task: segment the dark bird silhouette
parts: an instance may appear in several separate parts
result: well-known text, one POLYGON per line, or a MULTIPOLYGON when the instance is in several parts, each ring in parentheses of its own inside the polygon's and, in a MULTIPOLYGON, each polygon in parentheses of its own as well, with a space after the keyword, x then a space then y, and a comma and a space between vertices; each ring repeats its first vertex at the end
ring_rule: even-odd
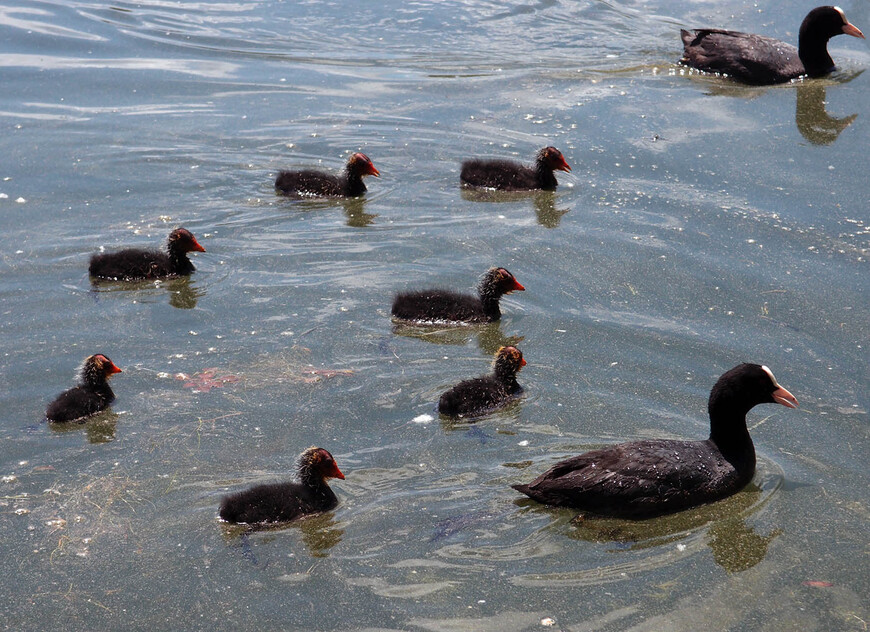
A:
POLYGON ((354 153, 349 159, 342 173, 338 175, 316 170, 280 171, 274 185, 279 194, 295 196, 343 197, 354 197, 364 194, 367 189, 363 181, 363 176, 372 175, 379 178, 379 172, 370 159, 364 153, 354 153))
POLYGON ((189 275, 196 269, 187 256, 188 252, 206 252, 191 232, 183 228, 177 228, 170 233, 167 243, 167 252, 134 248, 121 250, 119 252, 93 255, 90 260, 89 273, 93 278, 117 281, 127 281, 146 280, 189 275))
POLYGON ((684 54, 679 63, 704 71, 722 73, 747 84, 762 85, 782 83, 804 75, 815 77, 826 75, 835 69, 835 65, 827 50, 828 39, 842 33, 864 39, 862 32, 848 21, 840 8, 829 6, 816 7, 808 13, 800 27, 798 48, 770 37, 718 29, 681 30, 681 36, 684 46, 684 54))
POLYGON ((331 454, 323 448, 310 447, 301 454, 297 466, 298 482, 289 482, 258 485, 246 490, 226 496, 222 501, 219 514, 222 519, 227 522, 249 524, 287 522, 307 515, 331 510, 337 505, 338 499, 326 482, 328 478, 345 479, 331 454))
POLYGON ((463 162, 460 175, 461 183, 466 186, 491 188, 505 191, 554 190, 558 184, 554 174, 555 170, 570 172, 570 167, 559 150, 550 146, 542 148, 537 154, 534 165, 530 167, 514 161, 473 159, 463 162))
POLYGON ((49 421, 61 423, 78 420, 95 414, 106 409, 115 398, 114 394, 108 383, 108 379, 111 375, 122 372, 106 355, 96 354, 87 358, 82 366, 78 385, 61 393, 47 408, 46 417, 49 421))
POLYGON ((477 416, 493 410, 507 403, 523 390, 516 380, 516 374, 526 363, 520 350, 511 345, 498 350, 495 357, 492 374, 463 381, 441 395, 438 404, 438 411, 445 415, 457 417, 477 416))
POLYGON ((514 291, 526 290, 507 269, 492 267, 484 274, 478 285, 478 297, 438 288, 400 293, 394 298, 391 313, 394 318, 421 323, 478 323, 498 321, 501 317, 499 302, 501 297, 514 291))
POLYGON ((741 364, 722 375, 711 390, 708 406, 711 430, 710 437, 704 441, 652 440, 634 441, 588 452, 560 462, 529 484, 513 485, 515 489, 542 503, 576 508, 597 515, 621 518, 642 519, 675 512, 723 498, 736 493, 747 485, 754 475, 756 462, 755 450, 746 425, 746 413, 759 403, 778 403, 790 408, 798 406, 795 397, 777 383, 769 368, 754 364, 741 364))

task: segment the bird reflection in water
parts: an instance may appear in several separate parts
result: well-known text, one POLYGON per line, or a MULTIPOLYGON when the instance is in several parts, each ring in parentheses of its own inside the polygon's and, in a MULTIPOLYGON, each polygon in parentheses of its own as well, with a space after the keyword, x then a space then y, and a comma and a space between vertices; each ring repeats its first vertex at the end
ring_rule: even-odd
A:
POLYGON ((531 199, 538 223, 547 228, 554 228, 558 226, 563 215, 569 212, 569 208, 559 209, 556 205, 558 194, 554 191, 537 190, 533 191, 501 191, 489 189, 462 188, 461 193, 462 198, 467 201, 490 203, 494 204, 515 202, 531 199))
POLYGON ((106 410, 94 415, 81 420, 67 423, 50 423, 49 426, 54 433, 78 432, 83 426, 85 430, 88 442, 92 444, 101 444, 110 442, 115 440, 116 427, 119 415, 110 410, 106 410))
POLYGON ((345 530, 339 527, 340 522, 335 519, 334 512, 330 511, 319 514, 311 515, 294 521, 277 524, 271 523, 259 525, 241 525, 222 523, 226 543, 238 546, 243 559, 255 566, 261 565, 261 556, 255 547, 272 542, 279 537, 278 533, 297 528, 301 534, 301 539, 306 549, 312 557, 321 558, 328 557, 330 550, 342 540, 345 530), (256 533, 256 538, 251 540, 256 533))
POLYGON ((346 218, 346 226, 357 228, 366 227, 373 224, 378 215, 365 212, 365 207, 369 200, 363 196, 347 198, 285 198, 286 203, 300 210, 308 212, 319 212, 329 209, 333 209, 339 206, 343 208, 346 218))
POLYGON ((164 284, 169 295, 169 305, 179 309, 192 309, 196 307, 199 299, 205 295, 205 290, 197 287, 196 281, 188 277, 179 277, 164 284))
MULTIPOLYGON (((847 76, 838 75, 836 81, 829 79, 805 79, 795 83, 796 95, 796 104, 795 121, 797 129, 806 140, 815 145, 829 145, 836 141, 842 131, 858 117, 857 113, 842 117, 833 117, 826 111, 826 87, 846 84, 862 74, 863 70, 847 76)), ((712 96, 728 96, 748 99, 755 98, 766 92, 766 88, 744 85, 734 82, 722 82, 708 76, 692 76, 699 81, 704 82, 708 89, 705 93, 712 96)))
POLYGON ((99 284, 94 284, 90 291, 94 297, 95 302, 99 302, 102 295, 118 292, 138 292, 149 293, 167 291, 169 296, 169 305, 179 309, 192 309, 196 307, 199 299, 205 295, 205 290, 197 286, 197 281, 188 276, 180 276, 156 281, 152 280, 134 281, 114 281, 100 280, 99 284))
POLYGON ((836 141, 840 133, 856 119, 859 114, 855 113, 841 118, 830 116, 826 110, 826 82, 822 80, 809 80, 797 86, 797 92, 795 122, 799 131, 804 138, 815 145, 828 145, 836 141))
POLYGON ((764 536, 756 532, 752 527, 748 526, 743 518, 738 516, 717 521, 711 524, 708 534, 708 544, 711 549, 715 562, 729 573, 737 573, 753 567, 763 560, 766 555, 770 542, 784 532, 779 527, 771 531, 768 535, 764 536))
POLYGON ((353 198, 340 200, 343 207, 346 218, 346 224, 350 227, 361 228, 373 224, 378 215, 365 212, 365 206, 368 202, 368 199, 364 197, 357 197, 353 198))

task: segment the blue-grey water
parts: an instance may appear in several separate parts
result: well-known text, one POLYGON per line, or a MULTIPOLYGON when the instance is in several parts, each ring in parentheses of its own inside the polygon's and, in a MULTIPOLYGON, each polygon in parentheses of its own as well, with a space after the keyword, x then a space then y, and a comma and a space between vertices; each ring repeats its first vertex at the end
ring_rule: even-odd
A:
MULTIPOLYGON (((828 78, 769 88, 745 88, 678 68, 680 27, 725 26, 794 40, 808 5, 618 0, 614 2, 52 2, 11 0, 0 5, 0 252, 2 423, 0 427, 0 628, 9 630, 84 629, 215 630, 264 629, 369 631, 864 630, 870 620, 868 366, 870 73, 867 42, 843 36, 830 42, 840 70, 828 78), (716 377, 743 360, 766 364, 802 404, 797 410, 761 405, 749 417, 760 463, 754 485, 724 502, 648 522, 573 523, 574 513, 528 503, 508 485, 529 480, 563 457, 620 440, 654 437, 706 437, 706 399, 716 377), (287 528, 247 534, 218 522, 217 507, 225 492, 291 476, 298 453, 312 444, 330 449, 347 479, 334 482, 339 508, 287 528), (452 331, 393 327, 388 312, 394 291, 428 285, 470 288, 492 264, 507 267, 527 289, 505 298, 500 324, 452 331), (87 259, 102 247, 159 246, 177 224, 192 230, 206 249, 189 280, 91 287, 87 259), (471 425, 445 422, 432 412, 439 393, 461 379, 485 372, 497 347, 508 342, 525 352, 524 399, 471 425), (544 145, 558 146, 573 168, 553 194, 480 197, 459 191, 459 163, 471 155, 529 160, 544 145), (363 198, 339 203, 276 198, 273 177, 286 166, 340 169, 353 151, 367 152, 381 173, 363 198), (46 403, 72 383, 81 360, 100 351, 120 366, 112 412, 68 428, 43 422, 46 403)), ((843 5, 852 23, 870 33, 868 3, 843 5)))

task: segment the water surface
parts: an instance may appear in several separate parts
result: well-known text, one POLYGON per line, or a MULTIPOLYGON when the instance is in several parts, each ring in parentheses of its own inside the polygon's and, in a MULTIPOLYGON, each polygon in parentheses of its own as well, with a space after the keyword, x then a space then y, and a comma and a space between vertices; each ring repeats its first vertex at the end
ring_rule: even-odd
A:
MULTIPOLYGON (((327 2, 165 3, 12 2, 2 8, 0 223, 4 407, 0 453, 3 619, 7 629, 44 629, 63 620, 69 629, 537 630, 546 617, 560 630, 860 630, 867 619, 868 423, 868 229, 866 171, 869 55, 864 41, 840 37, 830 45, 841 70, 828 79, 752 90, 680 70, 678 28, 711 25, 751 30, 794 41, 803 10, 791 6, 658 2, 389 2, 371 4, 327 2), (753 486, 722 503, 647 522, 577 523, 571 511, 537 506, 510 489, 568 455, 630 438, 707 436, 706 397, 717 376, 741 361, 765 363, 802 403, 798 410, 763 405, 749 415, 760 464, 753 486), (290 476, 298 453, 313 443, 331 450, 348 479, 334 484, 341 503, 335 511, 282 529, 247 534, 217 522, 217 505, 226 491, 290 476), (433 284, 470 289, 492 264, 507 267, 528 290, 505 298, 501 323, 449 331, 396 328, 389 320, 390 297, 399 290, 433 284), (176 224, 189 228, 206 248, 191 279, 93 289, 87 277, 87 257, 99 248, 159 245, 176 224), (432 413, 439 393, 461 379, 483 373, 501 344, 518 344, 529 363, 520 374, 523 400, 474 424, 451 423, 432 413), (459 162, 472 155, 528 160, 543 145, 556 145, 572 166, 556 193, 481 197, 458 190, 459 162), (287 166, 340 169, 351 152, 364 150, 382 173, 362 199, 339 202, 287 200, 273 195, 274 174, 287 166), (113 410, 81 425, 58 429, 41 422, 47 401, 72 383, 77 365, 99 351, 120 365, 113 410)), ((870 30, 870 10, 858 3, 843 7, 853 24, 870 30)))

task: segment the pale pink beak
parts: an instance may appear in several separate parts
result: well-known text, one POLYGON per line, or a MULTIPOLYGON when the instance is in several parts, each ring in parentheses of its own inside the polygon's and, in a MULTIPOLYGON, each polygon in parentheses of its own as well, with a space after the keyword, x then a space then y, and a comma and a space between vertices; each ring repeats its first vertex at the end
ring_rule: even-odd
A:
POLYGON ((798 408, 798 401, 789 391, 782 387, 778 387, 772 394, 774 401, 789 408, 798 408))
POLYGON ((849 35, 860 38, 865 39, 865 37, 861 31, 856 27, 850 23, 843 24, 842 31, 843 33, 849 35))

